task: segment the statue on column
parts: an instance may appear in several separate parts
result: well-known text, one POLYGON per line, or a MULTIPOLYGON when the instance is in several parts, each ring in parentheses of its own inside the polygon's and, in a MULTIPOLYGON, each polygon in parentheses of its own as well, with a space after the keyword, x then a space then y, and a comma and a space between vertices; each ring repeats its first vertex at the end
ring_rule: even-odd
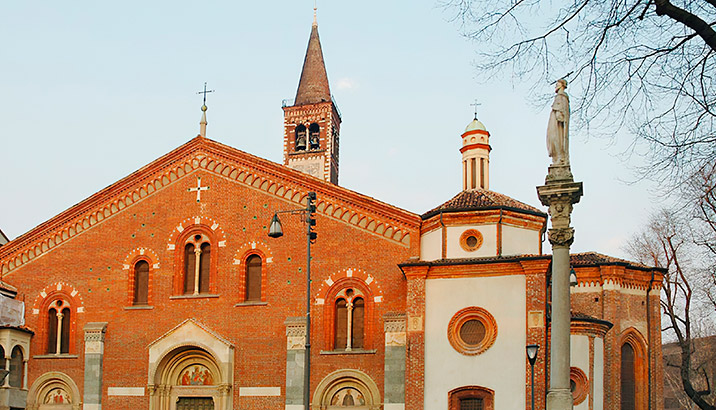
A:
POLYGON ((552 165, 569 165, 569 120, 570 114, 569 97, 566 93, 567 81, 564 79, 558 79, 555 85, 555 97, 553 102, 547 130, 547 146, 548 154, 552 159, 552 165))

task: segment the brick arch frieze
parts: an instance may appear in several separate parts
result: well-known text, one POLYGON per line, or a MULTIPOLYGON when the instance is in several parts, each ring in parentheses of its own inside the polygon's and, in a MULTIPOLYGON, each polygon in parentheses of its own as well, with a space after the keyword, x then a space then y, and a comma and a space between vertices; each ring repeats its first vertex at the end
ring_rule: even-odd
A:
MULTIPOLYGON (((203 150, 196 150, 166 166, 160 168, 135 183, 121 181, 114 186, 98 193, 98 197, 87 199, 86 210, 57 223, 55 227, 22 245, 16 250, 4 256, 0 256, 0 275, 10 273, 19 267, 67 241, 158 191, 172 184, 184 176, 201 169, 295 203, 306 206, 307 189, 299 184, 274 180, 267 176, 258 175, 250 170, 250 164, 241 164, 228 157, 209 153, 203 150)), ((331 199, 319 198, 317 213, 343 222, 405 246, 410 246, 410 234, 408 226, 400 223, 387 223, 393 219, 387 216, 385 221, 378 221, 358 210, 341 207, 331 199)))

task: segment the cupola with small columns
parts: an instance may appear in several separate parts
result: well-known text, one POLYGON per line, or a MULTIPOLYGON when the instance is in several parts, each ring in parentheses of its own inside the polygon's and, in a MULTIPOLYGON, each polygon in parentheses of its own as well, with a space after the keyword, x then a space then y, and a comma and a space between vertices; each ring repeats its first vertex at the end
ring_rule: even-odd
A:
POLYGON ((468 125, 462 135, 462 147, 460 150, 462 154, 463 172, 463 190, 474 189, 478 188, 485 189, 489 189, 489 156, 491 149, 489 142, 490 133, 486 129, 483 123, 478 120, 476 116, 468 125))

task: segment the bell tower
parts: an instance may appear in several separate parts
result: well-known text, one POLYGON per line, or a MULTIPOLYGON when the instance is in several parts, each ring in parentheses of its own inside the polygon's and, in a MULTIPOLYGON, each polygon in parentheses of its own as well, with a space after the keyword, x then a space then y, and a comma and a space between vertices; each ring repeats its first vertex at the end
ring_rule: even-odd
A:
POLYGON ((490 135, 483 123, 479 122, 476 114, 474 119, 466 128, 462 136, 462 147, 459 151, 462 153, 463 175, 463 190, 478 189, 484 189, 489 190, 489 156, 491 149, 489 142, 490 135))
POLYGON ((314 18, 296 96, 292 104, 284 102, 283 106, 284 116, 284 165, 330 182, 334 184, 338 184, 339 146, 339 135, 341 120, 340 113, 331 95, 319 37, 315 11, 314 18))

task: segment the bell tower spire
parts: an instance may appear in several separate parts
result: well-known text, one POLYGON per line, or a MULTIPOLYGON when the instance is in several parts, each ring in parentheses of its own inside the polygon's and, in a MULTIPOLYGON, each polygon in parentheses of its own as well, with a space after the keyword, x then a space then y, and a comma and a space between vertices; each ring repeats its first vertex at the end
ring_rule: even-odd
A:
POLYGON ((314 17, 297 91, 293 103, 284 100, 284 164, 290 167, 335 184, 338 184, 338 168, 339 152, 338 147, 341 116, 331 94, 320 41, 316 16, 316 8, 314 5, 314 17))

